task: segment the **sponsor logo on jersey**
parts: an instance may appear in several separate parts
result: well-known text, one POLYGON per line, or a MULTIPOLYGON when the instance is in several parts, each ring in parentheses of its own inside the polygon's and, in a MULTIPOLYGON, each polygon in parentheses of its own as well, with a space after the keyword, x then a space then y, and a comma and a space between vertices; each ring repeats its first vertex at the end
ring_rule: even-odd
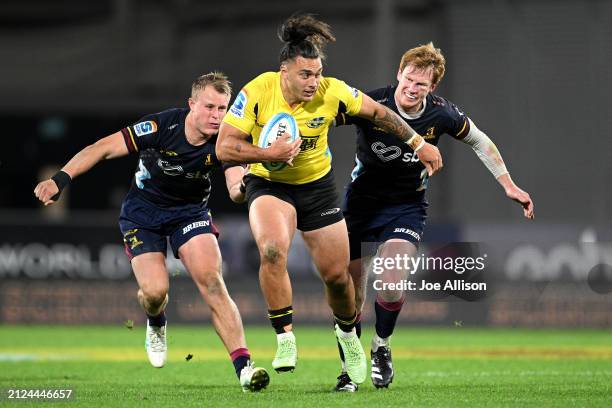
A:
POLYGON ((239 118, 244 118, 245 109, 247 104, 247 94, 245 90, 241 90, 237 96, 231 108, 230 109, 230 113, 235 116, 239 118))
POLYGON ((372 144, 371 147, 372 150, 382 162, 387 162, 396 158, 400 156, 402 152, 400 146, 387 146, 383 143, 378 141, 372 144))
POLYGON ((316 128, 318 128, 325 124, 325 117, 318 117, 310 120, 306 123, 307 127, 315 129, 316 128))
POLYGON ((428 128, 425 135, 424 134, 424 139, 428 140, 436 138, 435 137, 434 131, 435 133, 435 127, 431 127, 429 128, 428 128))
POLYGON ((169 156, 173 157, 178 155, 178 153, 174 151, 162 149, 161 148, 160 153, 166 156, 169 156))
POLYGON ((171 130, 177 127, 179 125, 177 124, 173 124, 167 128, 167 130, 171 130))
POLYGON ((407 234, 411 236, 417 240, 420 241, 421 239, 420 235, 414 231, 408 228, 395 228, 393 232, 396 233, 403 233, 407 234))
POLYGON ((339 212, 340 212, 340 208, 332 208, 327 210, 322 213, 321 212, 321 216, 326 216, 335 214, 339 212))
POLYGON ((300 136, 302 140, 301 146, 300 147, 300 151, 302 152, 314 150, 316 147, 319 136, 320 135, 318 135, 313 137, 305 136, 300 136))
POLYGON ((356 100, 357 99, 359 95, 359 91, 355 88, 352 87, 347 84, 348 85, 346 85, 349 90, 349 91, 353 96, 356 100))
POLYGON ((411 152, 407 152, 403 154, 402 161, 406 163, 411 163, 409 162, 415 163, 420 161, 417 153, 411 152))
POLYGON ((143 136, 149 134, 151 134, 157 131, 157 126, 156 122, 152 121, 145 121, 143 122, 137 123, 137 124, 133 126, 133 128, 137 137, 143 136))
POLYGON ((210 221, 206 220, 207 221, 200 221, 192 223, 183 228, 183 235, 187 234, 187 233, 196 228, 208 227, 210 225, 210 221))
POLYGON ((162 170, 164 174, 172 176, 176 176, 180 175, 184 173, 184 169, 179 165, 172 165, 167 161, 160 159, 158 159, 157 163, 158 167, 162 170))

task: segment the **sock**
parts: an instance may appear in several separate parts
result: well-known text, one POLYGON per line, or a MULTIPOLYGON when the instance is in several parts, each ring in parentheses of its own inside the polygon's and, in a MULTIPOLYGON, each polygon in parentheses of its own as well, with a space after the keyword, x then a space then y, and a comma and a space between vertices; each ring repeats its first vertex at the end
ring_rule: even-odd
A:
POLYGON ((240 374, 242 370, 245 366, 249 364, 250 360, 250 354, 247 348, 239 348, 230 353, 230 357, 235 368, 236 373, 239 379, 240 378, 240 374))
POLYGON ((284 327, 288 325, 292 324, 293 310, 291 305, 282 309, 274 310, 268 310, 268 316, 273 327, 276 333, 279 334, 284 333, 285 331, 284 327))
POLYGON ((384 338, 379 337, 376 333, 373 337, 371 345, 371 350, 374 351, 378 350, 378 348, 382 346, 387 347, 391 346, 390 345, 390 337, 384 338))
MULTIPOLYGON (((341 346, 339 342, 337 340, 337 344, 341 360, 342 369, 342 373, 346 373, 345 357, 341 346)), ((361 314, 360 312, 357 316, 357 321, 355 325, 356 333, 359 339, 361 336, 361 314)))
POLYGON ((166 320, 165 311, 160 312, 157 316, 151 316, 147 314, 148 321, 150 326, 162 327, 166 324, 166 320))
POLYGON ((397 318, 398 317, 405 299, 405 295, 403 295, 398 302, 384 302, 378 296, 375 302, 376 325, 375 323, 376 334, 383 339, 388 338, 392 334, 396 324, 397 318))
POLYGON ((348 317, 339 316, 334 314, 334 320, 335 322, 342 331, 347 333, 352 332, 355 327, 357 322, 358 315, 355 311, 354 316, 348 317))

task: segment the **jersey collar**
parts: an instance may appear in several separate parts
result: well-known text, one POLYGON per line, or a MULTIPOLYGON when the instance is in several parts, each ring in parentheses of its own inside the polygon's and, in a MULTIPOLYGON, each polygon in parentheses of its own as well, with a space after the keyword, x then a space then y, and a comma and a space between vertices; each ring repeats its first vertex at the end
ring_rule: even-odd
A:
MULTIPOLYGON (((414 114, 410 114, 404 111, 400 105, 396 103, 395 102, 399 115, 408 120, 414 120, 419 118, 424 112, 426 108, 427 104, 427 99, 428 95, 423 99, 423 104, 422 109, 417 112, 414 114)), ((395 99, 395 91, 393 94, 393 98, 395 99)))

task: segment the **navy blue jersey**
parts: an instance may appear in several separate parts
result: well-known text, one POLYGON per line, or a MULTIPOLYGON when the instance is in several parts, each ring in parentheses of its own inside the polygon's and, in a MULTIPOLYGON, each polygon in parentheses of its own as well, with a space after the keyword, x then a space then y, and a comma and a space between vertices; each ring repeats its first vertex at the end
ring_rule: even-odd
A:
MULTIPOLYGON (((358 117, 351 117, 341 114, 336 119, 338 125, 355 124, 357 129, 356 165, 351 174, 352 180, 348 187, 347 198, 349 203, 354 196, 353 209, 405 203, 423 201, 428 179, 427 171, 414 152, 407 144, 399 140, 396 136, 389 134, 369 121, 358 117)), ((439 96, 427 94, 424 112, 416 119, 404 119, 414 130, 424 137, 427 142, 436 146, 441 135, 447 134, 459 139, 465 137, 469 131, 469 122, 467 116, 463 113, 451 102, 439 96)), ((394 97, 396 86, 389 86, 366 93, 373 99, 399 114, 394 97)))
POLYGON ((216 135, 200 146, 194 146, 187 141, 185 133, 185 120, 190 109, 171 109, 161 112, 144 116, 135 124, 121 130, 129 152, 139 152, 139 161, 129 194, 135 194, 161 207, 168 207, 193 203, 201 203, 206 206, 211 190, 210 174, 213 168, 220 165, 215 152, 216 135))

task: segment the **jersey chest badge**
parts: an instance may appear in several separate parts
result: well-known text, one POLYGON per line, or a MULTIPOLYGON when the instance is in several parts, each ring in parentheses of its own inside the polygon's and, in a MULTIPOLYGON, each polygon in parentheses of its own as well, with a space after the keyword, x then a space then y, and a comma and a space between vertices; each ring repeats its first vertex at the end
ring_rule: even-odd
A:
POLYGON ((428 128, 425 135, 424 134, 424 139, 428 140, 436 138, 435 137, 435 127, 431 127, 429 128, 428 128))
POLYGON ((317 117, 310 120, 306 123, 306 126, 309 128, 315 129, 320 127, 325 124, 325 117, 317 117))

